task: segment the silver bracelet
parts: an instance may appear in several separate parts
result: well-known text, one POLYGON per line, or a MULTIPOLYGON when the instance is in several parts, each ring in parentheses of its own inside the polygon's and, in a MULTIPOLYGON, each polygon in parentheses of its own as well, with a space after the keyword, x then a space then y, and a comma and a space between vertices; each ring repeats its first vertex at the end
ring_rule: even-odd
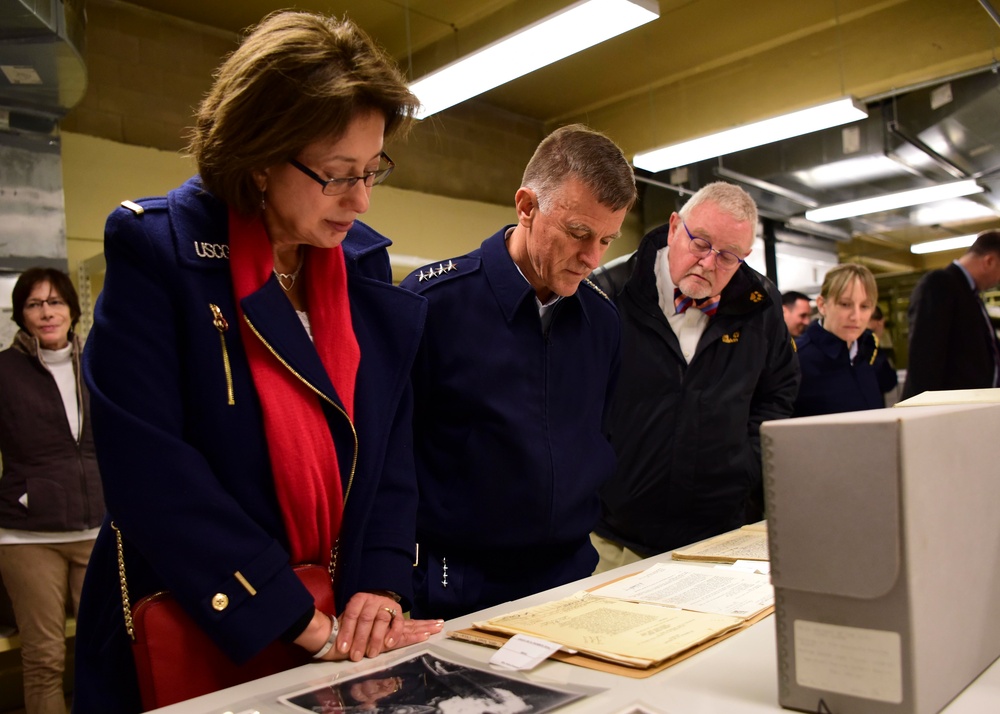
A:
POLYGON ((311 656, 315 659, 321 659, 334 647, 339 631, 339 625, 335 617, 331 617, 331 631, 326 641, 319 651, 318 651, 311 656))

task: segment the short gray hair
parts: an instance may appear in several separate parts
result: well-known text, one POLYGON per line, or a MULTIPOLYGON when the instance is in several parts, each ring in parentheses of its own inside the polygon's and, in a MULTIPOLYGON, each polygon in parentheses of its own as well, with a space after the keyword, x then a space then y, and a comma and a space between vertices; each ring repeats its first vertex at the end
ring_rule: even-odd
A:
POLYGON ((521 185, 534 191, 542 211, 547 211, 554 196, 568 179, 574 178, 582 182, 594 195, 600 204, 613 210, 631 209, 637 198, 634 172, 621 150, 610 138, 581 124, 573 124, 556 129, 540 143, 525 170, 521 185))
POLYGON ((682 219, 686 219, 695 208, 705 202, 715 203, 721 210, 741 222, 745 221, 749 222, 755 235, 758 218, 758 213, 756 204, 752 197, 743 189, 736 185, 719 181, 707 184, 696 192, 682 207, 678 212, 682 219))

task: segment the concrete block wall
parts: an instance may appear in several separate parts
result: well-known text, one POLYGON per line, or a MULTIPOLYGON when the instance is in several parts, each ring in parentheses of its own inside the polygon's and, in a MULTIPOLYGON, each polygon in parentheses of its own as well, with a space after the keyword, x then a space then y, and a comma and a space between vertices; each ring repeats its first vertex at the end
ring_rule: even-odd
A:
MULTIPOLYGON (((104 272, 101 256, 104 220, 122 199, 162 194, 177 186, 197 170, 183 151, 195 108, 209 88, 217 65, 239 44, 237 36, 115 0, 88 0, 85 58, 88 84, 84 97, 61 122, 69 273, 76 279, 84 270, 94 298, 98 294, 104 272)), ((386 148, 398 167, 363 220, 393 240, 390 256, 401 259, 400 278, 408 265, 464 254, 514 217, 513 201, 523 170, 539 141, 553 127, 470 100, 415 125, 408 136, 393 140, 386 148)), ((642 233, 640 214, 633 210, 623 229, 624 238, 615 242, 604 258, 610 260, 634 249, 642 233)))
POLYGON ((105 138, 116 142, 173 151, 182 150, 186 142, 183 137, 184 128, 190 126, 194 108, 210 86, 212 73, 224 55, 236 47, 237 37, 154 13, 114 0, 92 0, 88 4, 85 58, 88 80, 85 97, 61 122, 62 130, 105 138))
MULTIPOLYGON (((60 123, 64 131, 93 136, 125 144, 179 152, 186 146, 185 130, 191 126, 193 111, 211 84, 212 74, 225 55, 236 47, 239 39, 234 35, 147 10, 116 0, 89 0, 85 58, 89 82, 84 98, 60 123)), ((540 123, 471 101, 419 123, 408 136, 387 147, 399 167, 391 179, 394 187, 456 198, 511 205, 525 165, 547 129, 540 123)))

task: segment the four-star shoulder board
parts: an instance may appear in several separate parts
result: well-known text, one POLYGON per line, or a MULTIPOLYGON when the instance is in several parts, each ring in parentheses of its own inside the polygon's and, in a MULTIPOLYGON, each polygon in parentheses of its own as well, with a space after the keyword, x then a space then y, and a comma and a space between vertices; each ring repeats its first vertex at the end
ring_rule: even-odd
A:
POLYGON ((437 267, 431 266, 425 269, 421 269, 418 275, 418 282, 424 282, 441 276, 458 269, 458 266, 450 259, 447 264, 439 263, 437 267))

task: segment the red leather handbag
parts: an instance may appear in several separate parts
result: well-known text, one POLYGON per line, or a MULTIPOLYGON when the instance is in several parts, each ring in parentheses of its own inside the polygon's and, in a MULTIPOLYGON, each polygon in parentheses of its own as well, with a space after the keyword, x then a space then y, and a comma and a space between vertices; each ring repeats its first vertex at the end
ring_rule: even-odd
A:
MULTIPOLYGON (((133 652, 144 711, 155 709, 292 668, 313 661, 309 653, 292 643, 274 642, 248 661, 240 665, 235 664, 184 611, 168 592, 159 592, 143 598, 133 608, 129 608, 120 533, 116 529, 126 624, 133 639, 133 652)), ((293 569, 313 596, 316 608, 333 616, 335 606, 331 577, 328 567, 319 565, 298 565, 293 569)))

